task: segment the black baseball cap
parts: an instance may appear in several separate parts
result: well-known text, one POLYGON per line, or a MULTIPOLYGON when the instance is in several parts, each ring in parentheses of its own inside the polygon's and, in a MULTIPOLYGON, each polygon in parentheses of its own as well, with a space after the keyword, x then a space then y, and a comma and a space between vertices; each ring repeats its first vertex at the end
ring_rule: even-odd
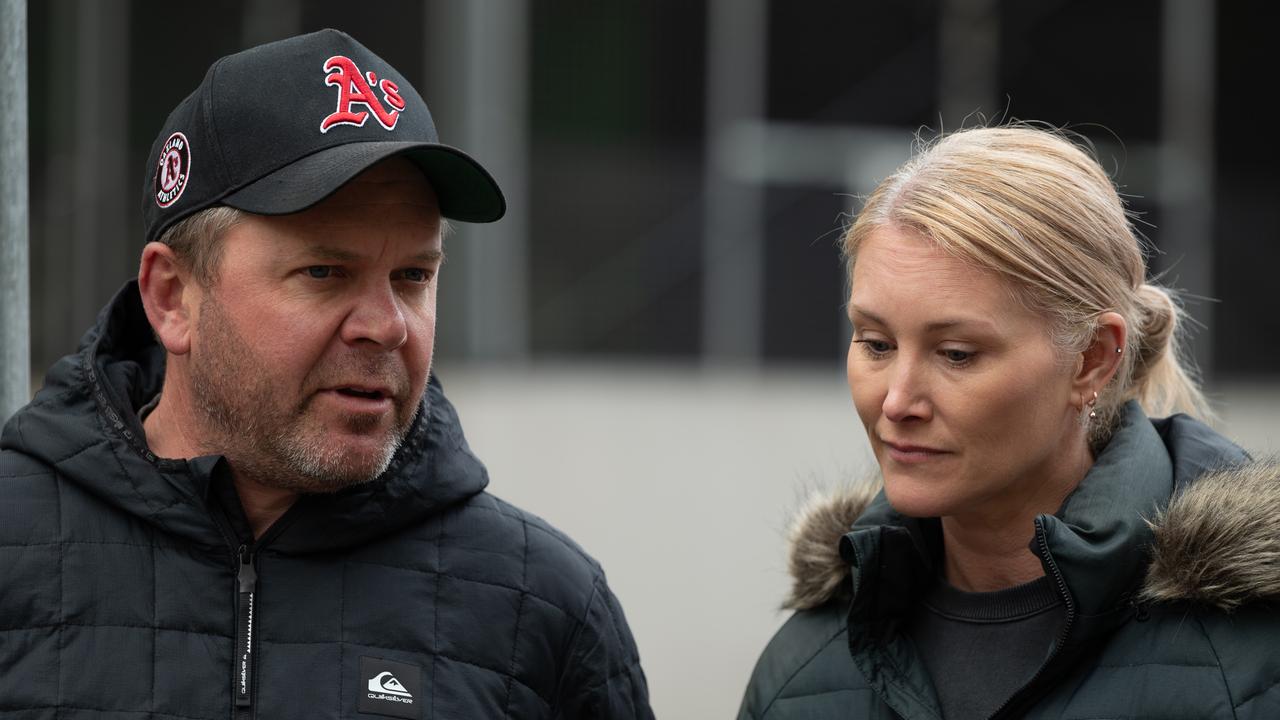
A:
POLYGON ((374 163, 397 154, 416 162, 433 187, 443 216, 460 221, 493 222, 505 214, 506 202, 494 178, 476 161, 457 148, 441 144, 428 108, 415 89, 390 65, 344 32, 330 29, 266 44, 222 58, 211 66, 200 86, 173 110, 152 147, 144 176, 143 209, 146 242, 158 239, 168 227, 197 211, 221 204, 258 214, 277 215, 302 211, 320 201, 374 163))

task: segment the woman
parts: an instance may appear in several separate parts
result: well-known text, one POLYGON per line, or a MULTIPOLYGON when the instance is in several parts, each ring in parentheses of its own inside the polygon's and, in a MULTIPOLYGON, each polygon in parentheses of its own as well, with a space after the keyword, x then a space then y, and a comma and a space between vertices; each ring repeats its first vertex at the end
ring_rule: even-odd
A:
POLYGON ((884 489, 853 489, 804 512, 792 536, 793 616, 775 636, 756 665, 739 718, 1280 718, 1280 617, 1266 605, 1280 593, 1280 475, 1185 413, 1206 416, 1204 399, 1176 353, 1179 312, 1166 290, 1146 282, 1143 255, 1119 196, 1098 162, 1057 132, 1018 126, 958 131, 925 149, 877 188, 845 238, 852 287, 848 309, 854 332, 846 367, 853 400, 880 467, 884 489))

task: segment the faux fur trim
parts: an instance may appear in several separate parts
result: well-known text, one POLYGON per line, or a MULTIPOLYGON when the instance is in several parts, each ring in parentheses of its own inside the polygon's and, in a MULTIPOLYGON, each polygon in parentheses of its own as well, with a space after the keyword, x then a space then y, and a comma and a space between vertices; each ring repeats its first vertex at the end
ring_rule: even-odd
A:
POLYGON ((1147 602, 1189 601, 1230 611, 1252 601, 1280 598, 1280 462, 1274 461, 1208 474, 1195 482, 1150 522, 1155 535, 1153 557, 1140 597, 1147 602))
MULTIPOLYGON (((1280 599, 1280 459, 1207 474, 1191 484, 1149 523, 1154 533, 1152 557, 1139 598, 1146 602, 1190 601, 1230 611, 1253 601, 1280 599)), ((789 533, 789 570, 794 584, 783 608, 798 610, 815 608, 846 591, 850 569, 839 554, 839 541, 881 488, 878 481, 845 486, 831 492, 813 494, 795 515, 789 533)))
POLYGON ((846 485, 828 493, 816 493, 809 498, 795 515, 788 534, 790 552, 789 569, 793 582, 791 593, 782 606, 787 609, 802 610, 820 606, 842 591, 850 574, 850 569, 839 554, 839 541, 878 493, 880 486, 879 481, 846 485))

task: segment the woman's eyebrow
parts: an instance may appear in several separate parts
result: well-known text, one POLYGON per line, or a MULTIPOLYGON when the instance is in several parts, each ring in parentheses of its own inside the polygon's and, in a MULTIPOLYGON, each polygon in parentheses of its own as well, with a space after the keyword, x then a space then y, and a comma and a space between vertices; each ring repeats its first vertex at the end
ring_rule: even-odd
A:
POLYGON ((848 306, 848 313, 851 320, 857 318, 862 318, 876 324, 885 325, 889 325, 881 317, 851 302, 848 306))
MULTIPOLYGON (((995 330, 994 324, 985 318, 969 317, 961 317, 957 318, 945 318, 929 322, 924 325, 924 329, 929 332, 935 332, 965 326, 975 327, 989 332, 995 330)), ((862 318, 876 324, 888 327, 890 324, 878 315, 854 304, 849 304, 850 319, 862 318)))
POLYGON ((989 331, 993 331, 995 328, 994 324, 987 320, 979 318, 955 318, 953 319, 946 319, 930 322, 924 326, 927 331, 933 332, 950 329, 958 327, 969 327, 989 331))

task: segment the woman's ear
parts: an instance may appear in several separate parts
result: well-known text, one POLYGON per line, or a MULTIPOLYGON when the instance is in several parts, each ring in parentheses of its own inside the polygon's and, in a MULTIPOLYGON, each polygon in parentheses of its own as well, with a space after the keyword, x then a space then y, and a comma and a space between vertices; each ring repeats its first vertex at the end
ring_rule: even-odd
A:
POLYGON ((138 281, 142 301, 148 320, 160 342, 170 354, 179 355, 189 352, 192 315, 190 306, 195 300, 193 279, 190 272, 176 256, 171 247, 159 242, 151 242, 144 246, 138 276, 138 281))
POLYGON ((1077 372, 1073 380, 1073 392, 1087 404, 1096 393, 1100 392, 1112 378, 1120 367, 1127 337, 1127 324, 1122 316, 1114 312, 1105 312, 1097 318, 1097 328, 1091 343, 1081 354, 1081 361, 1077 372))

